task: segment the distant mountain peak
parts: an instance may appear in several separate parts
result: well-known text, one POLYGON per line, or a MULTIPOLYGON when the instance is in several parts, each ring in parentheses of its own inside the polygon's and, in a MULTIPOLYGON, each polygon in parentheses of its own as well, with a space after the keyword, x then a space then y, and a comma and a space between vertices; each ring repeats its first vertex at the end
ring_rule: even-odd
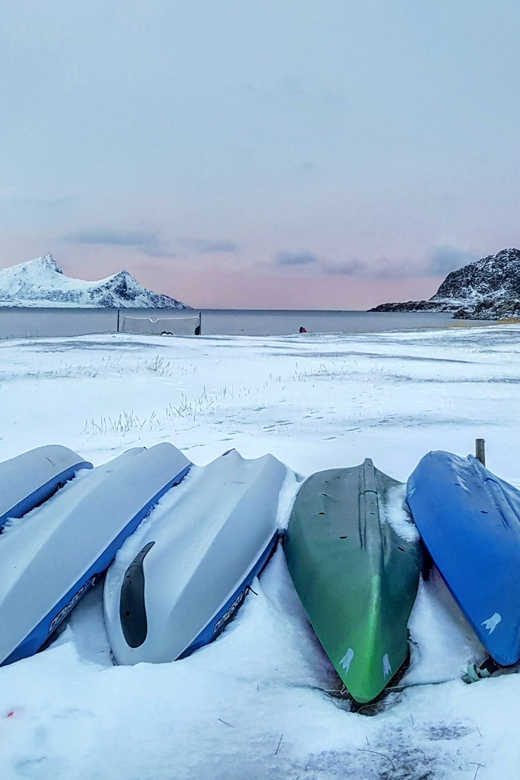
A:
POLYGON ((172 298, 146 289, 126 270, 122 270, 115 274, 99 281, 89 281, 67 277, 50 253, 34 260, 4 269, 0 269, 0 306, 49 306, 131 308, 166 308, 187 309, 192 308, 172 298))
POLYGON ((496 319, 520 316, 520 250, 513 248, 506 248, 494 255, 489 255, 448 274, 436 293, 429 300, 382 304, 370 311, 452 311, 457 318, 480 319, 496 319))
POLYGON ((63 271, 59 265, 55 261, 51 253, 45 255, 28 262, 21 265, 28 269, 34 268, 38 268, 44 270, 55 272, 63 275, 63 271))

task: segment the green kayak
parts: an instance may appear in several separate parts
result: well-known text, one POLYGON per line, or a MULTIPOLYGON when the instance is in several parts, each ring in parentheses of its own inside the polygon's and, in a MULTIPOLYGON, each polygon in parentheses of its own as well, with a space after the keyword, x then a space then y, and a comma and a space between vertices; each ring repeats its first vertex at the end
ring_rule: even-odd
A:
POLYGON ((407 623, 417 592, 421 562, 419 537, 413 525, 407 522, 398 508, 396 521, 391 510, 392 491, 401 484, 374 467, 368 458, 361 466, 323 471, 310 476, 303 484, 297 496, 290 519, 284 547, 291 577, 317 636, 350 694, 359 703, 369 702, 378 696, 408 657, 408 636, 407 623), (384 514, 388 504, 388 521, 384 514))

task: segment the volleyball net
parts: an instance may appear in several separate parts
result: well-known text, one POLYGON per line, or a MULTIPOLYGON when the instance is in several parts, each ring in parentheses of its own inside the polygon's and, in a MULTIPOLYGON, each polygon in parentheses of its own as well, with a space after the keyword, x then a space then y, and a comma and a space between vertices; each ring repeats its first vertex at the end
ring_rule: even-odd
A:
POLYGON ((146 316, 135 314, 119 312, 118 321, 118 332, 132 333, 137 334, 174 336, 177 335, 201 335, 201 312, 190 312, 189 314, 184 310, 176 314, 170 313, 157 316, 146 316))

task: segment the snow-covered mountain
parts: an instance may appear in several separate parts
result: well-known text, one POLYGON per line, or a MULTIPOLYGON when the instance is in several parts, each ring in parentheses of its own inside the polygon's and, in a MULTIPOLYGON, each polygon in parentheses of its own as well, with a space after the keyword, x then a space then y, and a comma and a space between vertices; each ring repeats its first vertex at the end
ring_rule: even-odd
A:
POLYGON ((370 311, 452 311, 455 318, 482 319, 497 319, 520 316, 520 249, 509 248, 469 264, 460 269, 449 274, 439 288, 436 294, 426 301, 410 301, 403 303, 387 303, 376 307, 370 311))
POLYGON ((0 269, 0 306, 35 307, 92 307, 189 309, 192 308, 168 296, 150 291, 139 284, 127 271, 123 270, 114 275, 98 281, 88 281, 66 277, 50 253, 43 257, 4 269, 0 269))

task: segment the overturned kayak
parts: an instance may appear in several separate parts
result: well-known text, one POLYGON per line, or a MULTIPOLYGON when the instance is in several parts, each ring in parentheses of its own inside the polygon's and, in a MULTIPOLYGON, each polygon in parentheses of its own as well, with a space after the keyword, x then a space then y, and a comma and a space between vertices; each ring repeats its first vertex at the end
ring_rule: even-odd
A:
POLYGON ((520 491, 491 473, 473 456, 465 458, 447 452, 435 451, 424 456, 408 480, 407 500, 424 543, 453 595, 481 641, 499 665, 512 665, 520 661, 520 491))
POLYGON ((91 469, 92 465, 71 450, 61 445, 42 446, 0 463, 0 529, 9 518, 19 518, 49 498, 61 486, 73 477, 79 469, 91 469))
POLYGON ((129 541, 107 573, 104 592, 105 620, 110 643, 116 661, 122 664, 134 664, 143 661, 161 663, 185 657, 217 636, 241 604, 248 586, 265 565, 277 539, 277 513, 279 492, 287 472, 286 467, 271 455, 252 460, 243 459, 234 449, 192 475, 183 495, 155 520, 151 517, 149 530, 139 541, 139 551, 135 550, 135 538, 129 541))
POLYGON ((289 570, 296 589, 317 636, 349 693, 359 703, 371 702, 384 688, 408 657, 408 634, 407 623, 417 592, 421 563, 419 536, 403 510, 403 486, 374 467, 369 458, 361 466, 323 471, 310 476, 303 484, 297 496, 290 519, 284 546, 289 570))
POLYGON ((92 584, 96 576, 107 568, 121 545, 166 491, 182 480, 191 465, 184 455, 171 444, 163 443, 149 449, 135 448, 109 462, 77 477, 43 505, 9 528, 0 537, 0 663, 9 663, 34 654, 44 643, 92 584))

